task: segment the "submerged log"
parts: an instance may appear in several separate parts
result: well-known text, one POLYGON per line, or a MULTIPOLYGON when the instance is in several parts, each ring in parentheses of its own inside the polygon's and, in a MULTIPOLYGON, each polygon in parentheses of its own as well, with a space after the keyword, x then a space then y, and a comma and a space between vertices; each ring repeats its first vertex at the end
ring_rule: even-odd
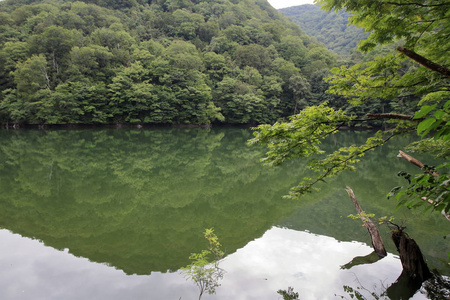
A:
POLYGON ((388 256, 382 240, 381 235, 377 227, 370 218, 362 216, 363 210, 359 204, 353 191, 351 188, 347 186, 346 190, 349 196, 353 202, 358 213, 360 217, 368 231, 371 238, 372 245, 377 255, 381 258, 388 256))

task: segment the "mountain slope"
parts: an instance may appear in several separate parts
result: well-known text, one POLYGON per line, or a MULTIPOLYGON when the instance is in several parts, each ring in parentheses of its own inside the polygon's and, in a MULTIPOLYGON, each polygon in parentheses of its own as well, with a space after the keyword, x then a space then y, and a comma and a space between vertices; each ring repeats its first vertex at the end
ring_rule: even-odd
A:
POLYGON ((336 63, 336 57, 323 46, 302 33, 300 29, 281 15, 264 0, 89 0, 81 1, 59 0, 7 0, 0 2, 0 123, 28 124, 111 123, 207 124, 213 122, 240 123, 267 123, 292 114, 308 103, 314 103, 323 93, 322 74, 336 63))
POLYGON ((358 41, 364 39, 368 36, 363 29, 355 26, 348 26, 348 19, 351 15, 344 11, 334 12, 328 12, 321 10, 319 6, 306 4, 308 5, 304 5, 280 9, 279 11, 295 23, 299 25, 304 32, 309 35, 317 38, 317 40, 325 44, 328 48, 341 55, 349 55, 352 50, 356 48, 358 41))

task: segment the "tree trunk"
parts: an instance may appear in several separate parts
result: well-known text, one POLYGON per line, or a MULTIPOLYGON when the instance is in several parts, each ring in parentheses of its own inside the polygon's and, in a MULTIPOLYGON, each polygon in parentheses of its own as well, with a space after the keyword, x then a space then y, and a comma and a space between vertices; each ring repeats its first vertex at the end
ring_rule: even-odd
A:
POLYGON ((408 237, 406 233, 404 233, 402 228, 392 229, 392 237, 393 241, 396 246, 399 253, 403 271, 394 284, 391 285, 387 290, 387 294, 390 299, 395 300, 408 299, 412 297, 422 285, 425 281, 433 277, 433 276, 428 267, 418 246, 414 240, 408 237))
POLYGON ((346 190, 349 196, 353 202, 358 213, 360 217, 368 231, 371 238, 372 245, 375 251, 380 258, 384 258, 387 254, 379 231, 377 227, 370 218, 362 216, 363 211, 356 198, 353 191, 350 187, 347 187, 346 190))
POLYGON ((403 273, 413 280, 417 280, 422 282, 432 277, 432 275, 424 259, 419 247, 414 240, 408 237, 406 233, 405 234, 401 228, 397 230, 392 230, 392 238, 397 249, 399 253, 403 269, 403 273))

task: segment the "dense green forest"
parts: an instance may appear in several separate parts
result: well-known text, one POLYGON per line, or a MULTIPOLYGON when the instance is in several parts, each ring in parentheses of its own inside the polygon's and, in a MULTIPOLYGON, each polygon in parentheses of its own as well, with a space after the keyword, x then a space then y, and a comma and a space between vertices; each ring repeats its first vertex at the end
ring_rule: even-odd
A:
POLYGON ((270 6, 266 0, 136 0, 132 1, 110 0, 71 1, 67 0, 8 0, 0 2, 0 124, 209 124, 215 122, 242 124, 270 123, 295 113, 306 106, 329 101, 331 106, 350 109, 352 113, 363 114, 369 112, 395 110, 397 103, 375 101, 368 105, 355 108, 347 104, 344 97, 324 93, 328 86, 323 79, 331 68, 338 65, 337 56, 314 39, 304 34, 301 29, 270 6))
POLYGON ((327 11, 320 9, 319 5, 308 5, 303 5, 281 9, 279 11, 295 23, 299 25, 304 32, 309 35, 317 38, 318 41, 323 43, 331 50, 342 55, 348 55, 356 49, 358 41, 362 40, 367 38, 369 34, 364 32, 362 28, 352 25, 349 26, 348 18, 352 15, 344 10, 336 11, 327 11))
POLYGON ((327 70, 336 65, 336 56, 322 45, 302 33, 300 29, 282 16, 264 0, 216 0, 212 1, 192 0, 136 0, 132 1, 110 0, 71 1, 67 0, 9 0, 0 2, 0 89, 0 124, 69 124, 124 123, 207 124, 213 122, 240 123, 258 123, 269 122, 293 114, 308 103, 320 101, 326 87, 322 80, 327 70))

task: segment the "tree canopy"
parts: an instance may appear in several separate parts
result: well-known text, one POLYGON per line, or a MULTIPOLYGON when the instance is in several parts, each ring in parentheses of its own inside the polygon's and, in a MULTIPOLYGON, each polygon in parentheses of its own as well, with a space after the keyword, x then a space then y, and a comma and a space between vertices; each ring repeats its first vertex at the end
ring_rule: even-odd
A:
POLYGON ((304 82, 314 86, 316 82, 323 82, 323 73, 337 65, 336 56, 322 45, 302 33, 299 28, 284 18, 264 0, 221 0, 207 1, 137 0, 133 1, 107 0, 72 1, 68 0, 5 0, 0 3, 0 124, 102 124, 106 123, 163 124, 207 124, 213 122, 240 123, 268 123, 293 114, 300 104, 313 101, 324 89, 312 94, 305 83, 305 92, 299 93, 296 82, 304 82))

